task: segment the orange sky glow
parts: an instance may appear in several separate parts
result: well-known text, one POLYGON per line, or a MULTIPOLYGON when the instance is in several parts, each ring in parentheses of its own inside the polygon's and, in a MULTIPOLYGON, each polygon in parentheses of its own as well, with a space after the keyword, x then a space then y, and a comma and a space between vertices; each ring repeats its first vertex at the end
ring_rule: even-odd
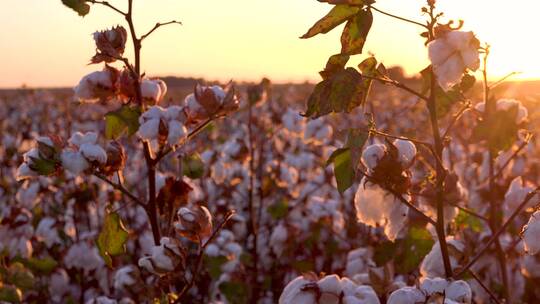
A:
MULTIPOLYGON (((192 1, 170 0, 135 0, 135 20, 139 34, 146 32, 158 21, 181 20, 183 26, 171 25, 159 30, 144 43, 142 58, 143 69, 148 75, 157 76, 167 75, 201 77, 211 80, 256 80, 266 76, 276 82, 292 82, 315 81, 319 79, 317 72, 322 68, 330 55, 339 52, 340 28, 328 34, 305 40, 297 38, 330 9, 329 5, 313 0, 202 0, 192 1)), ((95 51, 91 33, 123 22, 120 16, 100 6, 94 6, 90 14, 83 18, 63 6, 60 0, 1 0, 0 21, 0 88, 14 88, 25 84, 31 87, 53 87, 74 86, 82 76, 101 67, 86 65, 95 51)), ((448 17, 465 19, 465 29, 474 31, 479 39, 490 44, 493 48, 488 70, 494 79, 515 71, 522 72, 516 79, 540 79, 540 41, 533 34, 540 22, 536 15, 540 8, 540 0, 523 0, 511 2, 499 0, 438 0, 439 7, 448 17)), ((373 54, 387 66, 402 65, 410 76, 428 65, 425 47, 419 35, 422 28, 404 23, 374 12, 375 20, 364 50, 373 54)), ((380 9, 419 21, 424 19, 419 13, 424 0, 378 0, 375 6, 380 9)), ((113 4, 123 8, 126 0, 109 0, 113 4)), ((361 62, 362 55, 351 59, 352 65, 361 62)))

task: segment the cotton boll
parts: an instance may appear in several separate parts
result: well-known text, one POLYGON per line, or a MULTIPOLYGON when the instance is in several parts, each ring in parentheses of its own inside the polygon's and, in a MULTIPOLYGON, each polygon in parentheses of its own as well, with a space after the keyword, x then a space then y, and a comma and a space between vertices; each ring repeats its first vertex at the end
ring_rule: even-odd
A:
MULTIPOLYGON (((420 272, 423 277, 431 278, 444 277, 445 275, 445 269, 440 246, 438 240, 433 246, 431 250, 424 258, 421 264, 420 268, 420 272)), ((458 253, 462 253, 464 250, 464 244, 461 242, 450 237, 447 237, 447 243, 449 246, 453 246, 455 250, 452 250, 450 256, 450 263, 453 270, 458 266, 459 257, 454 256, 452 252, 458 253)))
POLYGON ((165 95, 167 91, 166 84, 162 80, 156 79, 145 79, 140 83, 141 93, 142 97, 154 101, 155 103, 159 103, 165 95))
POLYGON ((182 140, 186 138, 188 134, 187 128, 181 123, 179 121, 173 120, 168 123, 168 132, 167 143, 172 146, 173 146, 177 144, 182 140))
POLYGON ((270 243, 269 243, 272 250, 277 256, 281 256, 282 253, 284 249, 284 245, 287 240, 288 236, 288 232, 286 226, 281 223, 275 227, 270 237, 270 243))
POLYGON ((55 244, 61 242, 57 231, 54 227, 56 223, 55 219, 48 217, 44 217, 39 223, 36 230, 35 234, 37 239, 45 243, 48 249, 55 244))
POLYGON ((328 275, 318 281, 317 284, 319 288, 322 293, 330 293, 335 295, 339 295, 341 292, 341 285, 340 278, 336 275, 328 275))
POLYGON ((472 296, 472 292, 470 287, 465 281, 459 280, 450 283, 445 289, 445 296, 450 299, 456 301, 460 303, 471 303, 472 296))
POLYGON ((140 138, 144 140, 149 140, 156 139, 158 135, 159 131, 159 129, 160 119, 150 119, 139 126, 139 128, 137 132, 137 136, 140 138))
POLYGON ((124 290, 129 287, 136 283, 136 277, 134 276, 136 273, 136 269, 133 265, 129 265, 120 268, 117 270, 114 276, 114 288, 117 290, 124 290))
POLYGON ((76 151, 64 150, 61 154, 61 161, 63 168, 67 170, 75 175, 78 175, 90 167, 90 165, 80 152, 76 151))
POLYGON ((16 177, 17 181, 20 181, 26 179, 33 178, 39 176, 39 174, 31 169, 27 163, 25 162, 19 166, 17 170, 16 177))
POLYGON ((312 281, 310 281, 301 276, 299 276, 292 281, 287 284, 282 293, 279 299, 279 304, 309 304, 316 303, 315 293, 309 292, 302 291, 302 288, 306 285, 312 283, 312 281))
POLYGON ((407 140, 398 139, 393 142, 393 145, 398 149, 399 155, 399 160, 401 164, 405 167, 409 167, 412 163, 416 155, 417 151, 416 147, 412 142, 407 140))
POLYGON ((351 295, 346 294, 348 299, 352 302, 344 302, 347 304, 348 303, 371 304, 380 304, 379 298, 378 297, 376 293, 371 286, 363 285, 358 287, 354 290, 354 292, 353 296, 351 295), (352 301, 351 297, 355 297, 354 298, 359 300, 359 302, 353 302, 352 301))
POLYGON ((167 108, 163 116, 167 121, 177 120, 183 123, 185 119, 184 110, 182 107, 174 105, 167 108))
POLYGON ((527 253, 531 255, 537 255, 540 251, 540 211, 536 211, 531 217, 526 225, 523 229, 522 238, 523 236, 524 249, 527 253))
MULTIPOLYGON (((152 106, 139 117, 139 123, 142 124, 150 120, 155 119, 160 119, 167 116, 167 110, 162 107, 158 106, 152 106)), ((174 111, 173 109, 169 115, 173 113, 174 111)))
POLYGON ((443 294, 448 285, 448 283, 445 279, 441 278, 422 278, 421 280, 420 289, 425 293, 430 296, 434 294, 443 294))
POLYGON ((84 144, 94 144, 97 142, 98 134, 95 132, 87 132, 83 134, 83 133, 79 132, 75 132, 70 138, 68 141, 71 144, 78 147, 82 146, 84 144))
POLYGON ((373 170, 377 165, 379 160, 383 157, 386 152, 386 148, 384 145, 380 144, 374 144, 369 146, 363 151, 362 156, 362 162, 368 169, 373 170))
POLYGON ((526 255, 522 257, 521 270, 521 272, 525 277, 530 278, 540 278, 540 257, 538 256, 526 255))
POLYGON ((105 150, 101 147, 99 145, 86 143, 80 146, 80 151, 83 156, 90 161, 95 161, 101 164, 106 164, 107 160, 107 154, 105 150))
POLYGON ((424 303, 426 298, 423 293, 419 290, 413 287, 403 287, 391 293, 388 299, 387 304, 411 304, 424 303))
MULTIPOLYGON (((377 185, 370 182, 366 182, 364 178, 360 184, 354 200, 357 213, 357 217, 360 222, 373 227, 384 227, 384 232, 390 241, 394 241, 405 225, 409 209, 406 205, 402 204, 395 196, 387 192, 377 185)), ((405 197, 408 201, 410 198, 405 197)))
POLYGON ((69 277, 67 273, 63 268, 59 268, 50 276, 48 284, 48 290, 52 300, 55 302, 59 303, 65 295, 69 293, 70 289, 70 284, 69 286, 70 281, 69 277))
POLYGON ((95 92, 98 90, 112 90, 113 86, 112 74, 110 70, 106 68, 102 71, 93 72, 85 76, 81 79, 79 83, 74 89, 74 94, 76 99, 83 102, 93 103, 98 101, 100 96, 95 92))
POLYGON ((466 32, 454 30, 446 33, 442 36, 432 41, 428 45, 428 54, 433 67, 433 71, 436 76, 440 86, 446 91, 459 82, 464 72, 468 69, 474 71, 478 69, 480 64, 479 55, 479 42, 472 32, 466 32))

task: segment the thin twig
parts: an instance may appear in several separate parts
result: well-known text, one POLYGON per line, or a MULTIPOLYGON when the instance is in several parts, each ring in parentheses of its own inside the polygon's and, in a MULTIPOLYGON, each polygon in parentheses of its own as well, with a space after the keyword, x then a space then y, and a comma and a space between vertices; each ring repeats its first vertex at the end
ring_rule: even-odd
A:
POLYGON ((370 8, 384 15, 400 20, 413 24, 418 25, 426 29, 428 28, 425 24, 402 17, 391 14, 376 8, 377 7, 370 6, 370 8))
POLYGON ((454 115, 451 121, 447 127, 446 131, 443 133, 442 137, 443 139, 447 137, 454 126, 459 120, 466 111, 466 110, 470 108, 471 104, 470 102, 466 102, 464 106, 454 115))
POLYGON ((232 217, 236 212, 235 210, 231 210, 226 214, 224 219, 213 232, 211 236, 207 239, 205 243, 201 245, 200 239, 198 243, 199 245, 197 259, 195 263, 195 268, 192 274, 191 280, 186 284, 178 294, 178 298, 176 299, 174 303, 180 303, 183 297, 191 288, 195 283, 198 274, 199 274, 203 259, 205 249, 217 236, 218 234, 232 217))
POLYGON ((451 205, 473 216, 486 222, 489 222, 489 219, 486 217, 472 210, 465 207, 460 206, 459 204, 451 203, 451 205))
POLYGON ((495 303, 500 304, 502 303, 498 300, 498 299, 493 293, 480 279, 472 270, 467 271, 471 274, 471 275, 479 284, 488 294, 495 303))
POLYGON ((95 176, 104 181, 115 189, 120 191, 125 195, 127 196, 136 203, 144 208, 145 204, 128 190, 126 188, 119 184, 115 183, 107 178, 106 176, 100 173, 95 172, 94 175, 95 176))
POLYGON ((171 21, 163 23, 156 23, 154 27, 148 32, 140 37, 140 41, 144 40, 146 38, 156 30, 161 27, 164 26, 172 24, 177 24, 182 25, 182 23, 178 21, 172 20, 174 21, 171 21))
POLYGON ((94 4, 98 4, 103 5, 110 8, 111 9, 124 16, 125 16, 128 14, 124 12, 112 5, 107 1, 89 0, 87 0, 85 1, 94 4))
POLYGON ((406 91, 410 93, 423 100, 428 101, 429 99, 428 97, 403 84, 395 80, 386 78, 381 78, 364 75, 361 77, 365 78, 379 81, 384 83, 389 84, 406 91))
POLYGON ((496 87, 501 84, 509 78, 515 75, 521 74, 521 72, 514 71, 509 73, 497 81, 490 85, 489 86, 490 89, 492 89, 496 87))

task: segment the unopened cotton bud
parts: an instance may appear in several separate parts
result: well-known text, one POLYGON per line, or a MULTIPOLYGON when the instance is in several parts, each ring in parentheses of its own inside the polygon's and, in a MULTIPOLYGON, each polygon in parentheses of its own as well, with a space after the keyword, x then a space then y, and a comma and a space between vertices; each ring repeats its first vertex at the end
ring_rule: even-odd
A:
POLYGON ((377 165, 379 160, 384 156, 386 152, 386 148, 384 145, 380 144, 374 144, 367 147, 366 148, 363 152, 362 157, 362 161, 363 163, 368 169, 373 170, 377 165))
POLYGON ((206 207, 198 205, 192 208, 183 207, 179 209, 177 213, 178 217, 178 221, 175 223, 175 227, 180 234, 190 239, 195 241, 199 241, 210 236, 212 232, 213 225, 212 224, 212 216, 209 211, 206 207))

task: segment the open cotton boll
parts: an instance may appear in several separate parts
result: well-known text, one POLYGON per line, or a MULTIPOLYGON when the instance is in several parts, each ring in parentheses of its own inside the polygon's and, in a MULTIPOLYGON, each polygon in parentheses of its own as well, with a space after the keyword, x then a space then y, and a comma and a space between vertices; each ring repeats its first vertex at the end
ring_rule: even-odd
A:
POLYGON ((101 164, 105 164, 107 161, 107 154, 106 152, 100 145, 86 143, 80 146, 80 151, 83 156, 90 161, 95 161, 100 163, 101 164))
POLYGON ((432 41, 428 45, 428 55, 433 67, 433 70, 441 87, 446 91, 459 82, 464 72, 468 69, 474 71, 478 69, 480 65, 479 54, 479 42, 472 32, 456 31, 449 31, 440 37, 432 41))
POLYGON ((68 141, 71 144, 78 147, 82 146, 84 144, 94 144, 97 142, 98 134, 95 132, 87 132, 83 134, 83 133, 79 132, 75 132, 70 138, 68 141))
POLYGON ((376 293, 371 286, 361 285, 356 288, 352 294, 346 292, 344 287, 345 296, 344 300, 344 304, 380 304, 380 301, 376 293))
POLYGON ((37 172, 33 171, 26 162, 24 162, 18 167, 16 175, 17 182, 25 179, 33 178, 39 176, 37 172))
MULTIPOLYGON (((505 212, 508 216, 515 211, 518 206, 523 202, 526 197, 534 188, 527 186, 523 186, 523 180, 520 176, 513 179, 508 190, 507 191, 504 198, 504 208, 505 212)), ((531 207, 533 205, 535 200, 533 198, 530 203, 531 207)))
POLYGON ((80 152, 76 151, 64 150, 61 154, 61 159, 62 167, 75 175, 78 175, 90 167, 90 165, 80 152))
POLYGON ((111 89, 113 86, 113 82, 111 73, 108 68, 102 71, 96 71, 89 74, 83 77, 80 81, 78 85, 74 88, 75 98, 81 101, 91 103, 99 101, 99 97, 96 93, 96 90, 99 88, 111 89))
POLYGON ((167 108, 164 113, 163 116, 165 119, 170 121, 173 120, 178 120, 182 122, 184 122, 185 118, 184 112, 182 107, 175 105, 167 108))
MULTIPOLYGON (((358 220, 367 225, 374 227, 384 227, 384 232, 390 241, 394 241, 405 225, 409 209, 406 205, 402 204, 400 200, 377 185, 370 182, 366 182, 365 177, 361 182, 354 200, 358 220)), ((406 194, 405 199, 410 199, 406 194)))
POLYGON ((420 288, 423 292, 429 296, 433 295, 434 294, 443 294, 448 284, 447 280, 442 278, 421 278, 420 288))
POLYGON ((48 217, 44 217, 39 223, 36 230, 35 235, 38 240, 44 242, 48 249, 55 244, 61 242, 57 230, 53 227, 56 223, 55 219, 48 217))
POLYGON ((162 107, 158 106, 152 106, 140 116, 139 121, 140 125, 150 120, 155 119, 160 119, 166 116, 167 110, 162 107))
POLYGON ((445 296, 450 299, 459 303, 467 303, 467 304, 471 303, 472 297, 472 292, 469 284, 462 280, 458 280, 450 283, 445 289, 444 292, 445 296))
POLYGON ((136 272, 136 268, 132 265, 128 265, 120 268, 117 270, 114 276, 114 288, 117 290, 125 290, 127 286, 128 287, 131 286, 136 283, 136 280, 134 276, 136 272))
POLYGON ((182 140, 186 138, 188 134, 187 128, 181 123, 179 121, 173 120, 168 123, 168 132, 167 143, 172 146, 173 146, 177 144, 182 140))
POLYGON ((379 160, 383 157, 386 152, 386 148, 387 147, 382 144, 374 144, 369 146, 363 151, 361 159, 363 164, 370 170, 373 170, 377 165, 379 160))
POLYGON ((398 149, 399 155, 399 160, 401 164, 405 167, 409 167, 412 163, 416 155, 417 151, 416 146, 411 141, 399 139, 396 139, 393 143, 394 146, 398 149))
POLYGON ((145 79, 140 83, 141 90, 141 94, 143 98, 152 100, 157 103, 162 100, 165 95, 167 91, 167 86, 162 80, 158 79, 145 79))
POLYGON ((287 284, 282 293, 279 299, 278 304, 312 304, 316 302, 315 294, 311 292, 307 291, 303 291, 302 288, 307 284, 314 283, 311 281, 306 279, 302 276, 299 276, 287 284))
POLYGON ((520 101, 512 99, 501 99, 497 101, 497 110, 501 110, 506 111, 514 107, 517 107, 518 111, 516 115, 516 123, 519 124, 525 120, 527 120, 526 119, 528 115, 528 110, 524 107, 520 101))
POLYGON ((138 137, 144 140, 149 140, 156 139, 158 135, 159 131, 160 118, 155 118, 157 119, 151 119, 147 121, 140 125, 137 134, 138 137))
POLYGON ((340 279, 337 275, 333 274, 335 275, 330 275, 326 276, 318 281, 317 284, 319 288, 322 293, 329 293, 337 295, 339 295, 342 291, 340 279))
MULTIPOLYGON (((445 270, 442 255, 441 249, 438 240, 433 246, 431 250, 424 258, 421 264, 420 268, 420 272, 423 277, 432 278, 445 277, 445 270)), ((464 250, 464 244, 460 241, 456 240, 451 237, 447 237, 446 241, 449 246, 453 246, 455 250, 452 250, 450 254, 450 262, 452 269, 454 269, 459 266, 459 258, 461 257, 456 257, 452 252, 458 253, 462 253, 464 250)))
POLYGON ((411 304, 424 303, 426 299, 425 295, 419 290, 413 287, 403 287, 391 293, 388 299, 387 304, 411 304))
POLYGON ((272 250, 277 256, 280 256, 284 249, 284 244, 287 240, 288 236, 288 232, 286 226, 281 223, 279 225, 275 227, 271 234, 269 243, 272 250))
POLYGON ((37 138, 36 137, 36 142, 44 144, 51 147, 54 147, 54 144, 50 138, 45 136, 41 136, 37 138))
POLYGON ((540 251, 540 211, 536 211, 531 217, 528 222, 526 226, 523 228, 523 232, 522 236, 523 238, 524 248, 527 253, 531 255, 537 255, 540 251))

